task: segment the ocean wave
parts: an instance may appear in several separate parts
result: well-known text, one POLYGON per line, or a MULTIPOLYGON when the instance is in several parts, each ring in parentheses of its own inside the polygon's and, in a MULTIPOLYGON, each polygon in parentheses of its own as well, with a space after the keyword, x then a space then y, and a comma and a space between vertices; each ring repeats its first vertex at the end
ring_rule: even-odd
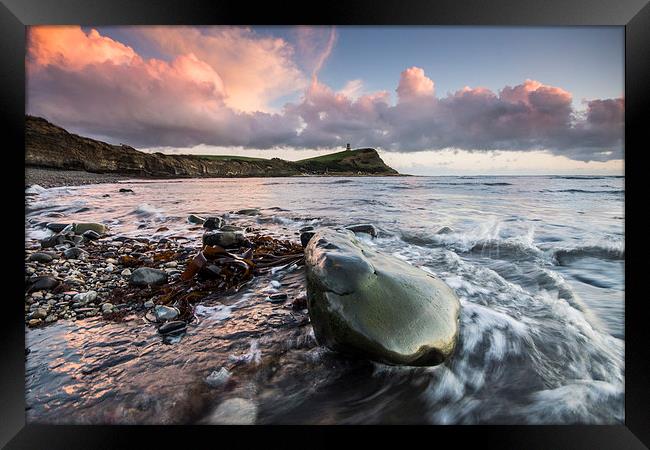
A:
POLYGON ((469 186, 512 186, 512 183, 502 182, 435 182, 431 185, 448 185, 469 186))
POLYGON ((598 245, 588 245, 572 248, 558 249, 553 252, 553 256, 559 265, 563 265, 567 264, 576 259, 589 257, 608 260, 625 260, 625 252, 623 247, 619 245, 602 246, 598 245))
POLYGON ((577 189, 573 189, 553 190, 545 189, 538 192, 545 193, 574 193, 578 194, 582 193, 591 194, 623 194, 626 192, 623 190, 595 190, 577 189))
MULTIPOLYGON (((536 293, 505 279, 494 270, 468 262, 453 252, 444 250, 431 260, 433 269, 456 293, 461 301, 461 321, 458 345, 453 357, 443 365, 429 369, 432 378, 423 394, 423 400, 430 405, 429 420, 433 423, 506 423, 519 422, 554 423, 571 411, 571 403, 558 404, 557 414, 543 414, 554 389, 548 386, 563 386, 570 380, 578 380, 586 386, 584 394, 575 398, 573 422, 597 423, 608 420, 607 406, 620 411, 623 403, 619 394, 623 385, 623 341, 612 336, 592 321, 581 308, 576 297, 562 290, 570 289, 560 275, 542 270, 540 281, 545 282, 536 293), (514 400, 523 397, 524 402, 514 400)), ((567 399, 567 391, 560 391, 555 394, 567 399)))

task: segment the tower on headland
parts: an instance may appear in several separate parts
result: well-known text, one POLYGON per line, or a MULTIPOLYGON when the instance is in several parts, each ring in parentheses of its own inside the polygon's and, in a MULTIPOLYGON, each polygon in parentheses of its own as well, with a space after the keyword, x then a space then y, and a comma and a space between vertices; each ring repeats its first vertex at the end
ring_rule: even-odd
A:
POLYGON ((351 147, 349 143, 346 144, 346 149, 347 151, 351 150, 351 147))

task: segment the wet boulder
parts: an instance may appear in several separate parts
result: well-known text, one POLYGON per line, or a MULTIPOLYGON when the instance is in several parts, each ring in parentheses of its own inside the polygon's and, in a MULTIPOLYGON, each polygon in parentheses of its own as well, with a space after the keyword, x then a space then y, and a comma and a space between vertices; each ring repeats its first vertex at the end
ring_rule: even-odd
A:
POLYGON ((166 283, 168 279, 168 273, 162 270, 146 267, 141 267, 134 270, 131 275, 129 281, 131 285, 142 287, 160 285, 166 283))
POLYGON ((41 276, 33 279, 30 287, 29 292, 44 290, 51 290, 57 288, 61 283, 60 281, 52 277, 46 276, 41 276))
POLYGON ((74 223, 72 228, 75 234, 79 235, 83 235, 86 231, 91 230, 101 235, 106 234, 107 230, 106 225, 99 223, 74 223))
POLYGON ((49 222, 44 226, 48 229, 56 233, 58 233, 62 231, 71 224, 65 223, 61 223, 49 222))
POLYGON ((204 223, 206 219, 197 215, 192 214, 188 216, 188 222, 193 224, 200 225, 204 223))
POLYGON ((224 224, 224 220, 220 217, 208 217, 203 224, 203 227, 209 230, 211 230, 220 229, 224 224))
POLYGON ((302 246, 305 247, 307 246, 310 240, 313 236, 315 234, 314 231, 304 231, 300 234, 300 238, 302 246))
POLYGON ((455 347, 459 326, 460 303, 453 290, 438 278, 397 258, 380 253, 359 241, 350 230, 325 228, 317 231, 305 249, 305 257, 307 276, 307 304, 315 335, 319 343, 335 350, 390 364, 419 366, 439 364, 451 355, 455 347))
POLYGON ((96 240, 101 238, 101 235, 95 231, 93 230, 86 230, 81 236, 87 240, 96 240))
POLYGON ((377 231, 375 227, 371 224, 357 224, 355 225, 348 226, 345 228, 352 231, 356 234, 359 233, 363 233, 368 234, 373 237, 377 237, 377 231))
POLYGON ((48 263, 52 261, 54 256, 48 253, 40 252, 35 252, 30 255, 29 260, 30 261, 42 263, 48 263))
POLYGON ((245 209, 241 209, 237 211, 236 210, 236 214, 243 215, 252 216, 256 216, 261 214, 259 208, 249 208, 245 209))
POLYGON ((78 247, 72 247, 65 250, 64 249, 64 254, 65 258, 70 259, 84 259, 87 257, 88 253, 82 249, 78 247))
POLYGON ((232 226, 224 226, 219 229, 206 232, 203 236, 203 245, 218 246, 225 248, 233 248, 238 247, 244 243, 246 239, 243 228, 232 226))

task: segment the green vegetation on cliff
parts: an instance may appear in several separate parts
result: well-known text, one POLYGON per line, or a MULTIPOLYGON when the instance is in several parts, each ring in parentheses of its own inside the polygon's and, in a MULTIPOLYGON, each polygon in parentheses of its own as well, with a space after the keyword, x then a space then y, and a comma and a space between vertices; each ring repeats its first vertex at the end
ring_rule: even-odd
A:
POLYGON ((42 118, 30 116, 26 116, 25 127, 25 166, 69 170, 81 170, 94 173, 108 173, 133 176, 160 178, 206 177, 259 177, 282 176, 331 175, 350 176, 375 176, 398 175, 398 172, 386 165, 375 150, 369 148, 339 152, 328 155, 296 161, 287 161, 277 158, 268 159, 225 155, 170 155, 159 153, 145 153, 126 145, 114 145, 70 133, 42 118))

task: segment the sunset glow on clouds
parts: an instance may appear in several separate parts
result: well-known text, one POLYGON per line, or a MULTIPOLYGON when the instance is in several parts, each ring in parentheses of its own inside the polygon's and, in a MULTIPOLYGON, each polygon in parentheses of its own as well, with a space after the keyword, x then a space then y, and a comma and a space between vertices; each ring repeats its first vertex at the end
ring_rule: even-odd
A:
POLYGON ((351 78, 337 91, 322 81, 319 73, 336 47, 343 44, 333 28, 298 28, 296 44, 281 37, 263 36, 248 28, 220 27, 133 27, 130 32, 164 58, 144 58, 133 48, 90 28, 30 26, 27 57, 28 113, 39 116, 77 132, 142 148, 156 147, 187 148, 199 145, 261 149, 335 149, 350 141, 355 146, 370 146, 389 152, 414 152, 451 149, 473 152, 490 150, 543 151, 577 161, 605 161, 622 159, 623 118, 624 104, 622 97, 586 100, 582 110, 576 110, 571 92, 530 78, 495 91, 482 87, 467 87, 442 95, 437 92, 435 81, 418 66, 405 67, 395 75, 395 84, 383 90, 366 92, 363 78, 351 78), (272 106, 275 101, 293 96, 280 108, 272 106))

